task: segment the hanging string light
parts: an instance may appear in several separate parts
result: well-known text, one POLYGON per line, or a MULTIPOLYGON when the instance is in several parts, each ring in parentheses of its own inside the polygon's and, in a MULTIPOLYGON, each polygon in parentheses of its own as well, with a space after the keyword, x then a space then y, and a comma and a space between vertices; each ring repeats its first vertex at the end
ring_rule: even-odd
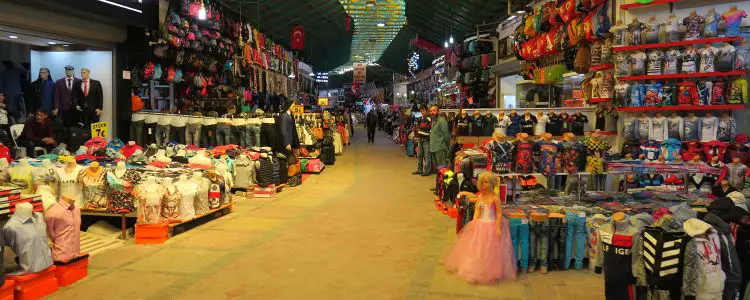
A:
POLYGON ((207 17, 206 9, 204 5, 203 1, 201 1, 201 5, 198 11, 198 18, 201 20, 205 20, 207 17))
POLYGON ((411 52, 407 60, 409 76, 414 77, 419 66, 418 64, 420 56, 417 52, 411 52))

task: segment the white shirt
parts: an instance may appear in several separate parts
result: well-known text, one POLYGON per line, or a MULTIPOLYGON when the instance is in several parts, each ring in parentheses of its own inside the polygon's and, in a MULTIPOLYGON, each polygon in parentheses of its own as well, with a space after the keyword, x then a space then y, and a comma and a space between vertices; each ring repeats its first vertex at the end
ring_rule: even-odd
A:
POLYGON ((75 205, 80 207, 83 203, 83 196, 82 185, 78 178, 79 172, 85 168, 81 166, 76 166, 72 172, 68 173, 65 167, 60 168, 56 169, 60 180, 60 190, 58 194, 62 197, 66 197, 75 200, 75 205))

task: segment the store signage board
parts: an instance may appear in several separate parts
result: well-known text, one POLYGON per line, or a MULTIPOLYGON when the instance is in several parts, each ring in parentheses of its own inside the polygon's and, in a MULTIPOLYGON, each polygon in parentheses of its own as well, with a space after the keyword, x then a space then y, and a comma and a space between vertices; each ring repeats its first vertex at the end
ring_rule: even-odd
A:
POLYGON ((300 115, 304 114, 304 106, 302 105, 293 105, 290 107, 290 111, 292 115, 300 115))
POLYGON ((354 63, 353 66, 353 82, 356 83, 365 83, 366 81, 366 68, 367 64, 363 63, 354 63))
POLYGON ((318 98, 318 105, 321 106, 328 106, 329 102, 329 99, 324 97, 320 97, 322 98, 318 98))
POLYGON ((104 121, 105 122, 100 122, 91 124, 91 135, 92 137, 96 137, 107 138, 109 130, 108 129, 108 122, 104 121))

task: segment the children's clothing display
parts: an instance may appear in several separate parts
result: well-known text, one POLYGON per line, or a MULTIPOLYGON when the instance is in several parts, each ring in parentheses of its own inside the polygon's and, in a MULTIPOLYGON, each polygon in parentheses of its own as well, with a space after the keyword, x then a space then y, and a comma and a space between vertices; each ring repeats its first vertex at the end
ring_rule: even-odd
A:
POLYGON ((547 115, 542 115, 541 117, 537 117, 537 122, 534 127, 534 136, 540 136, 546 132, 547 124, 548 124, 550 119, 547 115))
POLYGON ((663 74, 676 74, 680 72, 679 70, 680 62, 681 51, 677 49, 670 49, 665 52, 664 59, 664 63, 663 74))
POLYGON ((534 146, 534 142, 528 141, 523 141, 519 140, 514 143, 513 147, 514 153, 514 171, 518 173, 532 173, 534 168, 533 153, 534 146))
POLYGON ((631 63, 630 72, 630 76, 645 75, 646 73, 646 61, 648 60, 648 56, 642 51, 638 51, 630 55, 630 65, 631 63))
POLYGON ((697 62, 699 58, 699 51, 692 47, 688 47, 688 48, 682 51, 682 55, 680 57, 681 64, 680 73, 693 73, 697 72, 697 67, 696 69, 697 62))
MULTIPOLYGON (((648 60, 647 75, 662 75, 662 61, 665 57, 665 53, 660 50, 651 50, 648 55, 648 60)), ((657 41, 658 39, 658 31, 657 33, 657 41)))
POLYGON ((734 9, 731 9, 723 14, 722 14, 721 18, 724 20, 726 25, 725 32, 728 35, 738 35, 740 32, 740 25, 743 18, 747 17, 746 11, 741 10, 737 10, 735 6, 734 9))
POLYGON ((699 129, 698 133, 700 142, 707 142, 717 140, 718 136, 718 132, 719 122, 718 117, 706 117, 700 118, 698 125, 699 129))
POLYGON ((513 144, 509 142, 504 140, 500 141, 493 140, 485 146, 489 153, 491 158, 492 166, 492 170, 498 174, 503 173, 507 173, 510 171, 514 150, 513 144))
POLYGON ((587 116, 579 112, 571 116, 571 132, 576 135, 579 136, 583 136, 584 132, 584 128, 585 124, 589 122, 587 116))
POLYGON ((736 135, 736 122, 734 118, 730 116, 724 117, 719 118, 717 133, 717 140, 727 142, 734 140, 736 135))
POLYGON ((680 140, 684 139, 684 121, 682 117, 678 116, 672 116, 667 120, 668 124, 667 126, 668 130, 667 130, 669 138, 674 138, 680 140))
POLYGON ((633 20, 635 21, 627 25, 628 26, 627 30, 629 34, 630 39, 629 44, 632 45, 637 45, 642 44, 642 37, 641 39, 642 32, 645 26, 643 23, 637 20, 633 20))
POLYGON ((703 32, 704 37, 708 38, 711 37, 716 37, 718 34, 718 26, 721 16, 714 9, 710 9, 707 13, 705 17, 705 24, 703 32))
POLYGON ((700 72, 708 73, 709 72, 714 72, 714 64, 716 57, 719 53, 719 49, 710 45, 709 47, 701 49, 700 52, 701 57, 700 58, 700 72))
POLYGON ((700 30, 702 26, 705 22, 705 18, 701 16, 695 15, 691 15, 683 19, 683 24, 686 29, 686 33, 684 39, 687 40, 694 40, 700 38, 700 30))
POLYGON ((715 62, 715 70, 719 72, 726 72, 734 70, 734 62, 736 51, 735 47, 728 43, 726 43, 718 48, 717 54, 715 62))

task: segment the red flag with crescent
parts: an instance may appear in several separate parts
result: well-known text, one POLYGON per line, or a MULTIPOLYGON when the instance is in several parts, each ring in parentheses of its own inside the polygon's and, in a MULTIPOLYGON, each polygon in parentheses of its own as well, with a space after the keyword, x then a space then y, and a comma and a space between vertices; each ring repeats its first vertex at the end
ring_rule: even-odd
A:
POLYGON ((303 27, 299 26, 295 26, 292 28, 291 35, 291 48, 294 50, 299 50, 304 48, 305 32, 303 27))

